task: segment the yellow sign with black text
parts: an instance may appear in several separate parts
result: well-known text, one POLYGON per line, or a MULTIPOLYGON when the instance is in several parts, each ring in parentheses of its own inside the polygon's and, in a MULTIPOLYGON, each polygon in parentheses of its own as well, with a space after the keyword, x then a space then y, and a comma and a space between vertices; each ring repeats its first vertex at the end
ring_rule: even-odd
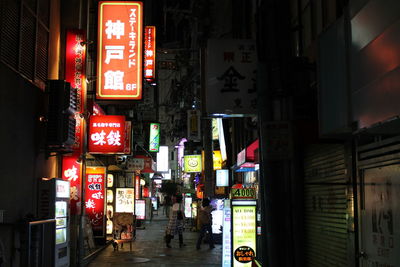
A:
POLYGON ((231 191, 231 199, 255 199, 256 197, 256 195, 255 188, 232 188, 231 191))

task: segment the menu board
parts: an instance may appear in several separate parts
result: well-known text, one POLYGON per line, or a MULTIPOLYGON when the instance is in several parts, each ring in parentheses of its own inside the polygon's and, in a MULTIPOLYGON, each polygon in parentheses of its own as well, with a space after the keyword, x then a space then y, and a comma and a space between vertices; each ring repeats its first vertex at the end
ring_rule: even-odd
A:
POLYGON ((232 206, 232 224, 233 246, 232 250, 233 252, 233 266, 248 267, 252 267, 252 261, 255 256, 256 250, 256 206, 241 206, 232 206))
POLYGON ((86 201, 85 203, 86 213, 88 216, 93 231, 95 235, 102 236, 104 235, 103 230, 105 221, 104 220, 105 196, 105 187, 106 167, 102 167, 86 166, 86 172, 85 197, 86 201))

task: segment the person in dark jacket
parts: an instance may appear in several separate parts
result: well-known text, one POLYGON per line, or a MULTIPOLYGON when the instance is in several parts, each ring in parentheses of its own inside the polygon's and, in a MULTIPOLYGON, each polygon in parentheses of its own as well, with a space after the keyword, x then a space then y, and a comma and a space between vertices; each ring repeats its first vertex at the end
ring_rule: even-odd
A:
POLYGON ((200 249, 202 240, 206 233, 207 231, 209 236, 208 241, 209 239, 209 246, 211 250, 215 247, 213 237, 211 225, 212 225, 212 217, 211 212, 213 209, 208 198, 204 198, 202 202, 202 207, 199 212, 199 220, 201 228, 200 229, 200 233, 197 242, 196 247, 198 250, 200 249))

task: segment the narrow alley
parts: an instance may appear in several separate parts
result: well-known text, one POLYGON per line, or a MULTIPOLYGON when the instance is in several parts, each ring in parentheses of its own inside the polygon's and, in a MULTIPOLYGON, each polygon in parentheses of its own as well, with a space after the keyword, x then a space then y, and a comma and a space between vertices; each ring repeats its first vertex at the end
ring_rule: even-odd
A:
POLYGON ((167 222, 165 216, 161 214, 154 216, 152 221, 147 221, 143 226, 144 229, 137 229, 136 240, 132 242, 132 250, 131 252, 129 243, 125 243, 122 248, 119 247, 118 251, 115 251, 112 245, 107 246, 87 267, 101 267, 116 266, 120 267, 129 266, 141 267, 158 266, 162 267, 183 266, 194 266, 198 267, 221 266, 221 245, 217 243, 214 249, 210 250, 207 244, 202 244, 201 250, 196 250, 196 241, 199 233, 186 228, 184 234, 184 244, 187 244, 183 248, 179 248, 179 243, 176 236, 171 243, 172 248, 167 248, 164 241, 164 233, 167 222))

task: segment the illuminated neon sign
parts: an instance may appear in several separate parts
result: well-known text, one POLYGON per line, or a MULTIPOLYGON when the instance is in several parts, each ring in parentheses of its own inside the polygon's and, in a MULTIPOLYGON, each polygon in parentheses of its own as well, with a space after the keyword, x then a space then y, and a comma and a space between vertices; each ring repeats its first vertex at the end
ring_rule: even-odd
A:
POLYGON ((136 100, 141 99, 142 95, 142 33, 143 7, 142 2, 134 1, 103 1, 99 2, 98 15, 98 35, 97 72, 98 74, 96 95, 97 99, 113 99, 136 100))

